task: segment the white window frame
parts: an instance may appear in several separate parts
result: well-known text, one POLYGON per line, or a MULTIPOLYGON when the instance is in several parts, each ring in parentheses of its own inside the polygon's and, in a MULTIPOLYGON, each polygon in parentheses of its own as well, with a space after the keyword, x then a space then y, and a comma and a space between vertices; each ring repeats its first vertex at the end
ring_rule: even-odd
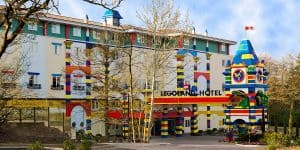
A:
POLYGON ((58 45, 54 45, 54 53, 55 55, 59 55, 60 51, 60 46, 58 45))
POLYGON ((52 43, 52 44, 54 48, 54 55, 59 55, 60 54, 60 50, 62 45, 59 43, 52 43))
POLYGON ((142 44, 141 41, 141 36, 142 35, 138 34, 136 35, 137 43, 142 44))
POLYGON ((94 30, 93 33, 93 38, 99 40, 101 40, 101 32, 97 31, 94 30))
POLYGON ((60 34, 60 24, 57 24, 53 23, 51 27, 51 29, 52 33, 59 34, 60 34))
POLYGON ((191 39, 187 38, 184 38, 183 41, 183 45, 185 46, 189 46, 189 40, 191 39))
POLYGON ((226 65, 226 60, 223 59, 222 62, 222 67, 225 67, 226 65))
POLYGON ((38 25, 37 27, 37 22, 32 22, 28 23, 28 30, 33 31, 37 31, 38 25))
POLYGON ((61 80, 61 76, 52 76, 52 86, 55 87, 59 87, 60 85, 61 80), (55 79, 55 83, 54 81, 55 79))
POLYGON ((81 27, 73 27, 73 36, 80 37, 81 37, 81 27))
POLYGON ((226 51, 226 47, 225 43, 222 43, 221 46, 221 51, 224 52, 226 51))
POLYGON ((94 110, 99 110, 99 102, 96 100, 92 100, 92 107, 91 105, 92 109, 93 110, 96 111, 94 110))

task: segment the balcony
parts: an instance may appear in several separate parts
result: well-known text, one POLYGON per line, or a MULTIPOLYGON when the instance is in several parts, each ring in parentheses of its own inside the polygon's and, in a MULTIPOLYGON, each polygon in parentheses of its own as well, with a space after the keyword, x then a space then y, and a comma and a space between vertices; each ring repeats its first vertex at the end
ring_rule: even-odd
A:
POLYGON ((3 89, 16 88, 16 83, 1 83, 1 86, 3 89))
POLYGON ((27 88, 30 89, 41 89, 41 84, 27 84, 27 88))
POLYGON ((64 85, 51 85, 51 90, 64 90, 64 85))
POLYGON ((84 91, 85 90, 85 86, 74 86, 73 85, 72 90, 80 91, 84 91))

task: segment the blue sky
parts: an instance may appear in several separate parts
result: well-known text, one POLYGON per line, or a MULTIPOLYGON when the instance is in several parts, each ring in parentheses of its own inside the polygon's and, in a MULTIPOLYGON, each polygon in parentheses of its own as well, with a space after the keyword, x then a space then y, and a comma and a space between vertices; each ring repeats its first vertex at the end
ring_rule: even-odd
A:
MULTIPOLYGON (((207 29, 210 36, 228 39, 238 42, 246 37, 244 26, 248 25, 253 26, 255 30, 252 31, 247 34, 247 38, 251 40, 251 41, 257 54, 267 54, 277 59, 287 54, 296 54, 300 53, 300 0, 175 0, 175 6, 184 12, 189 11, 191 21, 193 22, 196 29, 196 34, 204 34, 205 30, 207 29)), ((86 14, 89 16, 90 20, 101 22, 103 22, 102 17, 104 13, 104 8, 86 3, 81 0, 59 0, 59 9, 62 15, 72 17, 84 19, 86 14)), ((151 0, 125 0, 118 9, 123 18, 121 24, 129 24, 139 26, 144 26, 136 16, 137 11, 142 11, 142 8, 151 0)), ((235 54, 236 46, 231 46, 231 54, 235 54)), ((0 2, 3 4, 2 0, 0 2)))
MULTIPOLYGON (((175 0, 175 6, 184 12, 188 10, 192 21, 198 34, 203 34, 206 28, 208 31, 209 35, 236 41, 237 42, 246 37, 244 26, 249 25, 254 26, 254 30, 246 35, 252 42, 255 49, 258 54, 268 54, 276 58, 279 58, 288 53, 296 54, 300 52, 300 13, 298 12, 300 8, 300 0, 212 0, 175 0)), ((87 13, 91 21, 92 20, 102 22, 101 18, 104 12, 103 8, 85 3, 80 0, 62 0, 60 3, 60 10, 62 15, 80 18, 84 18, 87 13)), ((123 17, 122 24, 130 24, 138 26, 143 26, 143 25, 136 16, 136 11, 142 11, 143 6, 149 1, 141 0, 125 0, 117 10, 118 10, 123 17)), ((230 47, 233 55, 237 46, 230 47)))

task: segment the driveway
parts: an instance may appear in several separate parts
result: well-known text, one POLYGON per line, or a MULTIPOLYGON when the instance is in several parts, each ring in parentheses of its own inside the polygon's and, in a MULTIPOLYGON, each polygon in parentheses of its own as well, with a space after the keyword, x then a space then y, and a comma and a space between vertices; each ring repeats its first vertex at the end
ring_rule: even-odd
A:
POLYGON ((187 135, 183 137, 175 137, 173 136, 168 138, 152 137, 149 143, 110 143, 94 145, 92 149, 115 150, 262 150, 266 148, 263 146, 243 145, 239 145, 232 143, 230 143, 222 142, 224 137, 222 136, 193 136, 187 135))

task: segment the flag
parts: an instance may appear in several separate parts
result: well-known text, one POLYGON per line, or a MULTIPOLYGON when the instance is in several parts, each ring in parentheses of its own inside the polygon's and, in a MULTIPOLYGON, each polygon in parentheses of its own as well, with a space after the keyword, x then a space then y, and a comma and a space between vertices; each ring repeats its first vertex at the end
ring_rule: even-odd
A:
POLYGON ((89 23, 89 18, 87 14, 86 13, 86 18, 85 23, 89 23))
POLYGON ((252 26, 245 26, 245 30, 254 30, 254 27, 252 26))

